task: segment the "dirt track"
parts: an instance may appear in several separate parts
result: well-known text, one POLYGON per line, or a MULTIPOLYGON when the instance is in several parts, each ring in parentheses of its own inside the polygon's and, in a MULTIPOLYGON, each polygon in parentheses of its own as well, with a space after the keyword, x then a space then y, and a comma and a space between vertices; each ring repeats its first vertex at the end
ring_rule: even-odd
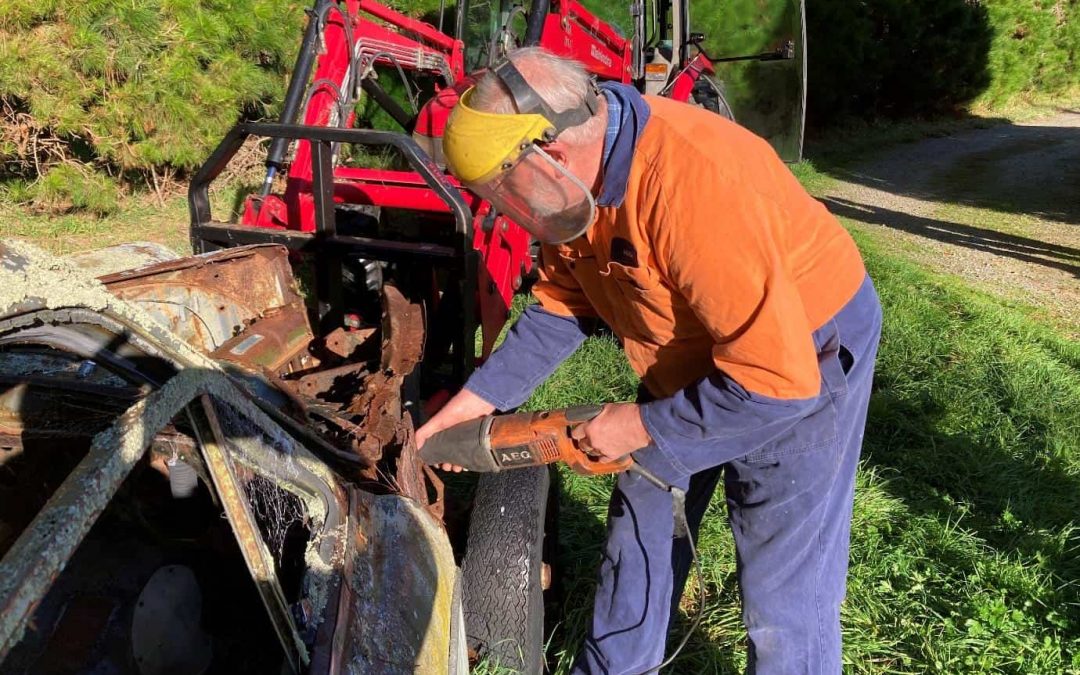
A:
POLYGON ((933 268, 966 277, 987 290, 1043 308, 1075 334, 1080 326, 1080 111, 1069 111, 1045 120, 980 129, 905 145, 835 176, 841 180, 828 191, 823 199, 834 213, 866 224, 896 249, 933 268))

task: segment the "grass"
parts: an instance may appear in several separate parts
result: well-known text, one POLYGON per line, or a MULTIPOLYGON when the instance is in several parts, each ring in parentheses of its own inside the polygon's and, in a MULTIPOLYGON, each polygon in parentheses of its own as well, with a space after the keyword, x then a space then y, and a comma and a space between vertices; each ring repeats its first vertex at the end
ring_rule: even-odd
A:
MULTIPOLYGON (((26 205, 6 203, 0 200, 0 239, 15 237, 27 239, 55 254, 72 254, 132 241, 150 241, 163 244, 182 255, 190 254, 189 229, 190 219, 185 194, 166 195, 161 202, 148 195, 128 196, 110 217, 99 217, 84 211, 75 211, 60 215, 33 212, 26 205)), ((212 207, 215 219, 226 219, 238 203, 238 194, 250 192, 250 186, 238 183, 211 192, 212 207)))

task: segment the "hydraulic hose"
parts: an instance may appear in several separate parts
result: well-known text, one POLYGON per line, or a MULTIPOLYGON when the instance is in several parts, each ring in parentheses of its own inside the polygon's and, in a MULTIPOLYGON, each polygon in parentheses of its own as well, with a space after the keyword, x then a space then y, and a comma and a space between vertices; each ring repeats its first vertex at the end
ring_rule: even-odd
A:
POLYGON ((547 17, 550 11, 550 0, 534 0, 529 11, 523 46, 534 46, 539 45, 547 17))

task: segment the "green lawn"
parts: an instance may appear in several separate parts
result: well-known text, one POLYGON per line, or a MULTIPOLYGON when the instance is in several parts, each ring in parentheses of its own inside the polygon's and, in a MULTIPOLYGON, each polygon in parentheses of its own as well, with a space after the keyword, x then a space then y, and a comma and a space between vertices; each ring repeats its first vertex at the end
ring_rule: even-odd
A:
MULTIPOLYGON (((1076 518, 1080 495, 1080 347, 1030 319, 1027 313, 887 254, 855 232, 884 305, 885 323, 855 504, 849 596, 844 609, 845 671, 874 673, 975 672, 1045 673, 1080 672, 1080 622, 1076 518)), ((566 609, 548 650, 560 673, 567 671, 587 622, 610 482, 564 474, 561 571, 566 583, 566 609)), ((680 673, 741 672, 745 639, 739 617, 733 549, 722 500, 718 495, 703 526, 700 544, 708 603, 704 626, 671 671, 680 673)), ((637 382, 612 339, 592 338, 529 400, 528 407, 545 408, 599 400, 632 400, 637 382)), ((684 610, 691 611, 697 591, 684 598, 684 610)))

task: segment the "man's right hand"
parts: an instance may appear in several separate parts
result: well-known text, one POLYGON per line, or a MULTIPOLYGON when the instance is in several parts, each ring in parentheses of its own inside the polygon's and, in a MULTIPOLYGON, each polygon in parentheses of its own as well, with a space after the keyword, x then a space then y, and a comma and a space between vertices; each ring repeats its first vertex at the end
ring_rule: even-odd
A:
MULTIPOLYGON (((495 407, 482 398, 466 389, 462 390, 452 398, 429 420, 416 431, 415 440, 418 449, 422 448, 427 439, 436 433, 460 423, 475 419, 495 412, 495 407)), ((444 470, 458 472, 463 471, 462 467, 446 463, 439 466, 444 470)))

